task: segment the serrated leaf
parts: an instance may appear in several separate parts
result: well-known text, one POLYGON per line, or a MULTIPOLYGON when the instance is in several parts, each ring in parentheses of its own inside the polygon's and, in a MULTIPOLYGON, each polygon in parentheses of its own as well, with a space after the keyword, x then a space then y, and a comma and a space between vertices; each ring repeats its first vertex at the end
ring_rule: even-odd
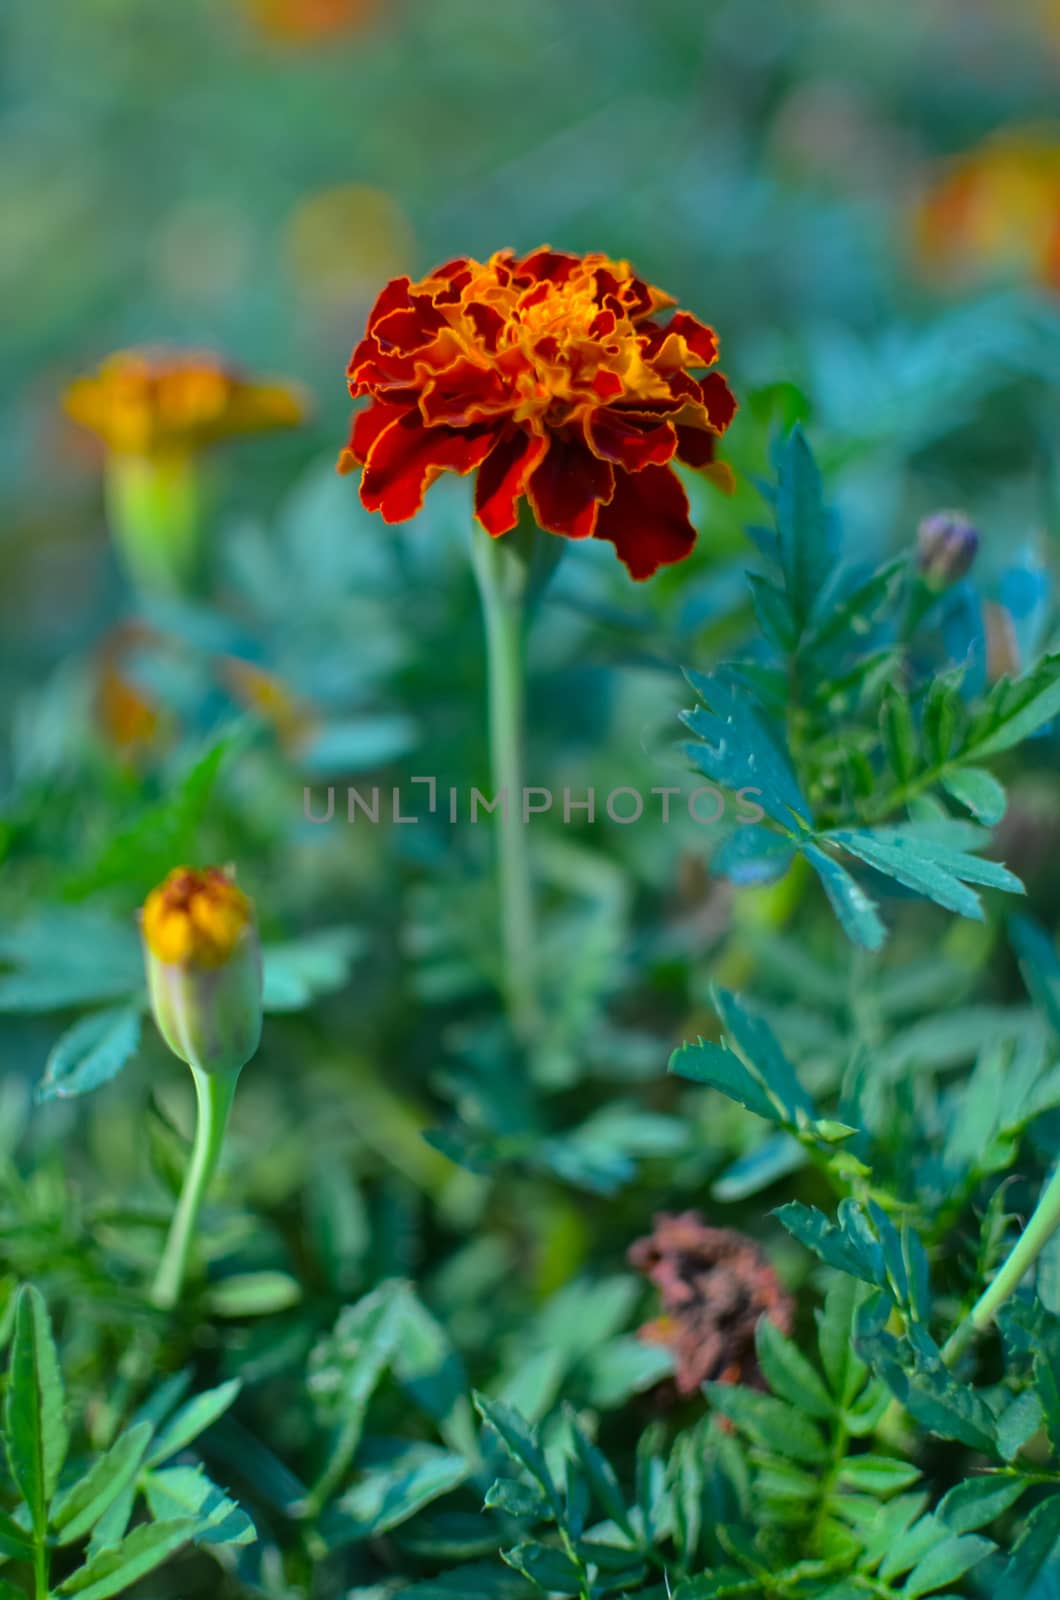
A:
POLYGON ((327 1530, 328 1543, 334 1548, 381 1534, 405 1522, 430 1503, 460 1486, 469 1475, 469 1465, 463 1458, 450 1452, 424 1447, 429 1453, 411 1465, 371 1472, 336 1501, 333 1528, 327 1530))
POLYGON ((54 1491, 68 1449, 68 1434, 64 1415, 65 1395, 47 1307, 40 1292, 27 1284, 18 1293, 5 1403, 5 1441, 11 1473, 29 1509, 32 1525, 38 1538, 42 1537, 47 1524, 47 1507, 54 1491))
POLYGON ((26 1561, 32 1560, 35 1546, 34 1541, 28 1532, 17 1523, 5 1512, 0 1511, 0 1555, 16 1560, 26 1561))
POLYGON ((768 1395, 722 1383, 708 1383, 703 1387, 712 1408, 730 1421, 754 1443, 784 1458, 821 1465, 828 1460, 828 1447, 819 1429, 805 1416, 793 1407, 768 1395))
POLYGON ((838 1480, 844 1487, 882 1499, 909 1487, 921 1477, 920 1469, 911 1463, 888 1457, 868 1453, 861 1455, 848 1457, 839 1469, 838 1480))
POLYGON ((94 1012, 80 1019, 63 1033, 50 1052, 38 1091, 41 1102, 51 1098, 70 1098, 93 1090, 112 1080, 135 1054, 140 1042, 141 1016, 138 1007, 122 1006, 94 1012))
POLYGON ((195 1396, 178 1410, 156 1440, 147 1458, 147 1467, 158 1466, 185 1448, 217 1421, 233 1404, 242 1387, 242 1381, 236 1378, 195 1396))
POLYGON ((886 938, 886 929, 877 912, 876 905, 868 894, 844 866, 812 843, 803 847, 803 854, 817 875, 843 930, 853 943, 869 950, 879 950, 886 938))
POLYGON ((722 844, 711 859, 711 872, 741 886, 759 886, 777 881, 786 873, 796 855, 796 847, 792 839, 767 827, 740 824, 722 844))
POLYGON ((811 1121, 817 1115, 814 1105, 799 1081, 794 1068, 787 1058, 768 1023, 745 1005, 739 997, 723 989, 715 987, 712 992, 715 1007, 727 1031, 760 1078, 765 1087, 781 1105, 789 1121, 796 1122, 800 1113, 811 1121))
POLYGON ((539 1487, 513 1478, 502 1478, 494 1481, 487 1491, 483 1501, 485 1507, 492 1510, 498 1510, 520 1521, 535 1522, 543 1520, 551 1515, 548 1501, 539 1487))
POLYGON ((938 1507, 938 1515, 955 1533, 968 1533, 988 1525, 1011 1508, 1029 1486, 1026 1479, 1007 1475, 994 1474, 981 1477, 968 1479, 949 1490, 938 1507))
POLYGON ((902 1590, 903 1600, 921 1600, 921 1597, 948 1587, 990 1555, 996 1547, 991 1541, 976 1535, 953 1535, 940 1541, 914 1568, 902 1590))
POLYGON ((787 1339, 766 1315, 757 1322, 755 1334, 756 1349, 759 1365, 772 1393, 813 1417, 828 1422, 835 1414, 835 1405, 817 1371, 791 1340, 787 1339))
POLYGON ((855 1311, 864 1292, 855 1278, 840 1272, 833 1280, 826 1294, 823 1307, 817 1312, 818 1342, 822 1365, 832 1392, 841 1404, 849 1406, 864 1382, 868 1370, 853 1349, 852 1330, 855 1311))
POLYGON ((181 1518, 170 1521, 148 1523, 136 1528, 117 1544, 97 1553, 62 1583, 57 1592, 61 1595, 77 1594, 84 1600, 108 1600, 154 1570, 194 1537, 198 1524, 196 1518, 181 1518))
POLYGON ((258 1535, 248 1515, 198 1467, 177 1467, 150 1472, 144 1476, 144 1494, 152 1516, 158 1521, 172 1521, 182 1517, 194 1517, 198 1525, 194 1540, 199 1543, 243 1546, 254 1542, 258 1535))
POLYGON ((685 744, 683 749, 691 764, 717 785, 730 791, 753 790, 753 799, 776 822, 788 831, 800 823, 808 827, 811 822, 809 807, 800 790, 780 734, 774 729, 751 689, 733 671, 719 667, 708 675, 686 672, 688 680, 704 704, 682 715, 682 720, 701 742, 685 744))
POLYGON ((682 1581, 673 1592, 673 1600, 739 1600, 756 1600, 761 1592, 760 1580, 731 1567, 720 1567, 712 1571, 682 1581))
POLYGON ((933 844, 923 835, 900 829, 837 829, 826 836, 876 870, 944 907, 973 920, 982 920, 982 907, 978 897, 966 884, 973 883, 1017 893, 1024 893, 1021 881, 998 864, 940 844, 933 844))
POLYGON ((1026 739, 1060 712, 1060 651, 1044 656, 1022 676, 1015 679, 1003 678, 993 687, 976 722, 969 745, 977 757, 999 753, 1026 739))
POLYGON ((1060 1494, 1051 1494, 1032 1510, 1012 1548, 1011 1553, 997 1585, 993 1590, 994 1600, 1053 1600, 1060 1586, 1060 1494))
POLYGON ((525 1469, 544 1492, 555 1515, 562 1516, 562 1504, 544 1455, 531 1429, 522 1416, 510 1406, 475 1392, 473 1397, 475 1406, 484 1420, 499 1437, 514 1460, 525 1469))
POLYGON ((910 707, 907 698, 892 685, 884 695, 880 710, 881 728, 886 756, 900 785, 904 785, 913 777, 920 763, 917 737, 910 707))
POLYGON ((597 1501, 606 1514, 631 1540, 635 1537, 622 1491, 615 1471, 601 1450, 590 1441, 577 1421, 572 1416, 571 1427, 575 1450, 591 1489, 597 1501))
POLYGON ((152 1435, 152 1426, 145 1421, 132 1427, 118 1438, 108 1451, 94 1462, 81 1480, 54 1500, 49 1521, 59 1535, 59 1544, 72 1543, 89 1533, 109 1507, 135 1478, 152 1435))
POLYGON ((933 766, 942 766, 949 760, 961 711, 959 692, 960 673, 956 675, 952 673, 941 674, 932 680, 925 698, 921 722, 921 727, 926 759, 933 766))
POLYGON ((997 1422, 997 1438, 998 1450, 1003 1460, 1012 1461, 1043 1425, 1044 1421, 1040 1400, 1034 1390, 1027 1390, 1013 1400, 1000 1415, 997 1422))
POLYGON ((758 1079, 754 1077, 739 1057, 732 1051, 718 1044, 700 1039, 694 1043, 687 1043, 675 1051, 670 1059, 668 1070, 673 1074, 716 1089, 748 1110, 767 1120, 780 1123, 784 1114, 769 1097, 758 1079))
POLYGON ((298 1303, 302 1296, 301 1286, 290 1274, 278 1271, 261 1271, 251 1273, 235 1274, 211 1284, 206 1297, 207 1306, 217 1316, 234 1318, 273 1315, 298 1303))
POLYGON ((835 559, 834 530, 825 510, 820 473, 801 428, 796 424, 782 449, 778 464, 776 515, 779 560, 793 617, 800 631, 809 621, 816 598, 830 577, 835 559))
POLYGON ((1044 1012, 1054 1032, 1060 1034, 1060 961, 1051 937, 1037 922, 1025 915, 1013 915, 1008 920, 1009 935, 1017 955, 1024 981, 1031 996, 1044 1012))
POLYGON ((942 785, 948 794, 966 808, 980 822, 986 826, 992 826, 999 822, 1005 813, 1007 802, 1005 789, 991 773, 984 769, 972 767, 966 767, 947 772, 941 779, 942 785))
POLYGON ((792 1201, 773 1212, 785 1228, 829 1265, 873 1285, 882 1286, 887 1282, 882 1248, 862 1223, 856 1226, 857 1210, 855 1203, 847 1200, 840 1205, 837 1223, 832 1223, 819 1209, 792 1201))
POLYGON ((819 650, 837 641, 844 642, 841 635, 848 634, 861 646, 878 614, 890 603, 900 577, 909 565, 905 557, 899 557, 864 577, 847 569, 841 580, 822 591, 802 643, 802 653, 819 650))
POLYGON ((584 1570, 562 1550, 535 1542, 528 1542, 502 1552, 503 1558, 513 1569, 526 1577, 541 1590, 551 1594, 578 1595, 584 1591, 584 1570))

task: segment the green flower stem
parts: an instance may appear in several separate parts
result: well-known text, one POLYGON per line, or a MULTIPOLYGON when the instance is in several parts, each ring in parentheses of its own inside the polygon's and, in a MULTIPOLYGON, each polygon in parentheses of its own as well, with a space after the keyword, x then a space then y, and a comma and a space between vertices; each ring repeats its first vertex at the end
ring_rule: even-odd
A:
POLYGON ((494 795, 505 794, 499 811, 498 868, 504 995, 512 1025, 519 1038, 525 1042, 535 1036, 540 1020, 533 888, 523 815, 525 700, 525 647, 529 605, 549 576, 544 569, 561 544, 525 522, 510 533, 496 540, 475 523, 472 538, 472 560, 481 598, 486 632, 491 770, 494 795))
POLYGON ((176 1306, 181 1294, 201 1205, 218 1163, 239 1074, 210 1074, 191 1066, 197 1097, 197 1125, 189 1166, 152 1289, 151 1301, 158 1308, 168 1310, 176 1306))
POLYGON ((48 1600, 49 1590, 49 1554, 42 1535, 35 1546, 34 1557, 34 1600, 48 1600))
POLYGON ((1060 1225, 1060 1167, 1058 1167, 1043 1190, 1035 1210, 1023 1232, 997 1273, 970 1311, 955 1329, 942 1351, 943 1358, 950 1366, 967 1347, 973 1337, 987 1328, 1003 1303, 1010 1297, 1060 1225))
POLYGON ((202 555, 202 481, 198 462, 193 455, 135 456, 112 454, 107 457, 104 483, 108 523, 122 562, 133 585, 141 595, 179 596, 193 591, 199 578, 202 555))

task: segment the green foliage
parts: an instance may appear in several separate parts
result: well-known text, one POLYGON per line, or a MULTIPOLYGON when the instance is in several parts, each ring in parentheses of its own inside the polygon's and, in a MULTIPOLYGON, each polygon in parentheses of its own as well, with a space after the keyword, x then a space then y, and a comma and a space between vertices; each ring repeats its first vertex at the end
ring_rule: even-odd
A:
POLYGON ((774 881, 799 854, 813 868, 846 934, 856 944, 876 951, 887 935, 874 895, 907 891, 967 918, 984 918, 978 887, 1023 894, 1023 883, 1005 867, 976 854, 990 844, 990 834, 962 817, 992 827, 1006 812, 1005 788, 980 762, 1032 737, 1060 711, 1060 655, 1046 654, 1017 679, 1001 678, 986 695, 969 699, 964 671, 926 675, 917 663, 918 631, 939 605, 911 567, 891 561, 872 573, 843 562, 834 519, 824 505, 821 477, 798 426, 778 452, 776 489, 769 491, 777 529, 758 538, 776 577, 751 574, 752 595, 769 656, 687 674, 702 703, 683 718, 698 740, 683 747, 693 765, 721 789, 760 805, 773 828, 741 822, 721 846, 715 867, 739 885, 774 881), (942 796, 958 806, 958 816, 947 816, 942 796))
POLYGON ((1055 1600, 1060 1591, 1060 1235, 1048 1240, 993 1317, 969 1322, 1051 1180, 1060 1134, 1058 427, 1060 316, 1042 255, 1056 215, 1050 6, 841 6, 826 0, 499 5, 480 0, 15 1, 2 20, 6 288, 0 540, 0 1486, 0 1600, 120 1595, 146 1600, 1055 1600), (690 556, 633 585, 605 539, 547 539, 561 560, 528 625, 527 781, 553 794, 529 825, 539 1017, 524 1033, 505 1015, 494 818, 469 821, 468 792, 491 787, 482 617, 467 554, 471 481, 441 479, 412 523, 383 525, 334 466, 351 422, 343 369, 385 278, 542 239, 620 256, 714 327, 740 411, 718 447, 736 490, 678 463, 698 539, 690 556), (119 567, 98 460, 60 412, 63 385, 108 350, 140 342, 209 345, 235 366, 299 376, 314 404, 302 430, 217 445, 201 463, 203 569, 194 593, 140 594, 119 567), (192 1088, 146 1017, 136 907, 183 860, 234 864, 262 925, 267 1029, 243 1080, 177 1306, 160 1312, 149 1292, 192 1147, 192 1088), (940 506, 962 507, 980 544, 963 577, 918 563, 917 523, 940 506), (919 205, 972 154, 994 178, 940 218, 919 205), (655 1248, 694 1209, 718 1252, 655 1248), (142 701, 143 727, 106 714, 115 690, 142 701), (607 810, 622 790, 645 801, 635 823, 607 810))
MULTIPOLYGON (((211 1482, 201 1467, 167 1466, 229 1408, 239 1388, 236 1382, 197 1396, 171 1417, 162 1391, 143 1420, 135 1420, 95 1457, 68 1459, 70 1447, 65 1391, 48 1311, 41 1293, 27 1284, 17 1295, 4 1412, 4 1444, 13 1481, 22 1501, 12 1512, 0 1511, 0 1554, 33 1573, 34 1596, 47 1595, 49 1569, 71 1547, 89 1545, 53 1590, 59 1595, 76 1594, 100 1600, 125 1592, 189 1543, 244 1546, 256 1537, 252 1523, 236 1504, 211 1482), (130 1527, 138 1495, 142 1495, 149 1519, 130 1527)), ((8 1584, 12 1596, 24 1592, 8 1584)))

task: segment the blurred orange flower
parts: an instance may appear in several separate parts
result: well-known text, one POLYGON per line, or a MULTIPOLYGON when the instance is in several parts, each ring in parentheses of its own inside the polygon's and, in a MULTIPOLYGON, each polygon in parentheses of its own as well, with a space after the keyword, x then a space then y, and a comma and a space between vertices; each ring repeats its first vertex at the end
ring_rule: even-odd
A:
POLYGON ((714 331, 686 312, 678 311, 664 324, 656 316, 676 305, 673 298, 634 275, 628 263, 597 254, 568 255, 543 246, 522 259, 505 250, 485 263, 458 257, 414 285, 406 276, 392 280, 380 294, 347 370, 351 395, 372 401, 354 420, 350 444, 339 459, 341 472, 362 467, 361 502, 393 524, 416 515, 428 486, 443 472, 476 473, 475 516, 494 538, 517 526, 520 498, 526 496, 539 528, 565 537, 610 539, 635 579, 688 556, 696 539, 683 486, 668 464, 676 458, 731 486, 729 470, 715 462, 716 441, 735 415, 736 403, 721 372, 693 375, 716 364, 718 347, 714 331))
POLYGON ((309 710, 276 674, 241 658, 230 656, 219 659, 220 674, 237 702, 270 724, 285 747, 293 750, 311 730, 313 719, 309 710))
POLYGON ((297 425, 306 415, 307 405, 299 389, 285 383, 253 380, 226 366, 214 354, 157 350, 128 350, 106 357, 96 372, 76 379, 65 392, 64 407, 74 420, 97 434, 115 455, 146 457, 190 454, 223 438, 297 425))
POLYGON ((247 8, 252 19, 263 34, 281 44, 308 44, 356 29, 371 22, 383 9, 381 0, 247 0, 247 8))
POLYGON ((1003 132, 947 164, 920 200, 913 217, 917 252, 929 270, 959 279, 1012 273, 1060 291, 1060 132, 1030 128, 1003 132))
POLYGON ((159 740, 164 728, 164 719, 159 707, 125 670, 123 657, 153 637, 151 631, 136 624, 125 624, 112 630, 100 646, 98 675, 95 694, 95 712, 100 731, 117 754, 134 762, 159 740))

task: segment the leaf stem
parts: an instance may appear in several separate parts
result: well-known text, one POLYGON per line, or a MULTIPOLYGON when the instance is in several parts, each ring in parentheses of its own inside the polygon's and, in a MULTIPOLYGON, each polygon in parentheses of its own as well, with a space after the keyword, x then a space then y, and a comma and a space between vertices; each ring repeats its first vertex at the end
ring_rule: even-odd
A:
POLYGON ((151 1292, 151 1303, 162 1310, 172 1309, 179 1301, 187 1269, 198 1217, 204 1197, 217 1166, 239 1074, 212 1074, 191 1066, 197 1097, 197 1123, 192 1151, 183 1186, 151 1292))
POLYGON ((951 1335, 942 1350, 943 1360, 950 1366, 963 1353, 975 1335, 986 1329, 1003 1303, 1010 1297, 1060 1225, 1060 1167, 1058 1167, 1044 1188, 1034 1212, 1022 1233, 991 1282, 951 1335))

